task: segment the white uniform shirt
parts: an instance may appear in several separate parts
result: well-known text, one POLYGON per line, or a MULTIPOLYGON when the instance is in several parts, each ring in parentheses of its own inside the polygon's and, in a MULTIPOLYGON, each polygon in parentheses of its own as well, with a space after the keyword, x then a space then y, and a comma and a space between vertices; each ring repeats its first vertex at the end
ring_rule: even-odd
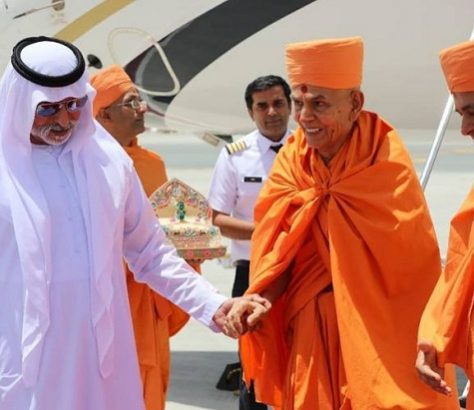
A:
MULTIPOLYGON (((209 203, 212 209, 228 214, 238 219, 253 222, 254 218, 254 207, 260 191, 267 178, 275 158, 276 154, 270 147, 285 142, 292 132, 288 131, 280 142, 274 142, 263 136, 259 131, 255 130, 240 140, 245 142, 246 148, 232 154, 228 153, 227 149, 223 148, 219 156, 214 169, 209 194, 209 203)), ((231 240, 231 256, 233 261, 241 259, 250 260, 250 240, 231 240)))
POLYGON ((45 147, 33 146, 31 158, 53 220, 51 227, 52 269, 48 303, 51 321, 45 335, 38 378, 34 386, 28 387, 22 381, 21 330, 23 319, 24 286, 16 242, 7 238, 14 238, 13 225, 0 212, 0 235, 3 239, 0 263, 0 297, 3 314, 0 321, 0 410, 143 410, 144 405, 122 258, 122 242, 124 253, 138 281, 145 282, 208 326, 212 326, 212 315, 225 298, 200 276, 191 271, 173 249, 165 244, 165 239, 136 175, 132 174, 124 209, 123 222, 118 221, 115 242, 108 245, 117 258, 112 276, 113 296, 112 320, 114 329, 113 346, 113 371, 107 378, 102 377, 99 367, 96 339, 92 323, 91 302, 91 272, 92 266, 83 213, 76 184, 71 152, 63 152, 62 147, 45 147))

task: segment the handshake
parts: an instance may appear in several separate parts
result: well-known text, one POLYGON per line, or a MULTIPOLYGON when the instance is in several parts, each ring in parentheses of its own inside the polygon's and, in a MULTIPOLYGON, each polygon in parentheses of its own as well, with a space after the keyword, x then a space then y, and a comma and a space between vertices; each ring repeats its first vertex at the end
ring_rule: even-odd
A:
POLYGON ((256 294, 245 295, 245 296, 227 299, 218 309, 213 317, 214 321, 222 331, 226 335, 233 338, 237 338, 248 331, 256 330, 259 327, 261 319, 267 314, 271 307, 271 303, 266 299, 256 294))

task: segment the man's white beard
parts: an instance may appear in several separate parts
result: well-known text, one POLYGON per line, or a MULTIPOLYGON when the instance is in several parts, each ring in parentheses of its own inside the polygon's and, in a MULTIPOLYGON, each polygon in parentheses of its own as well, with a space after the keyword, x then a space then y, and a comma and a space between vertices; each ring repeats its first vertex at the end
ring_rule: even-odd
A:
POLYGON ((33 127, 31 133, 32 136, 41 140, 49 145, 57 146, 65 144, 69 140, 72 135, 76 125, 78 121, 70 121, 69 126, 65 128, 55 123, 38 127, 33 127), (60 137, 53 134, 52 135, 52 131, 62 131, 67 130, 69 131, 66 134, 60 137))

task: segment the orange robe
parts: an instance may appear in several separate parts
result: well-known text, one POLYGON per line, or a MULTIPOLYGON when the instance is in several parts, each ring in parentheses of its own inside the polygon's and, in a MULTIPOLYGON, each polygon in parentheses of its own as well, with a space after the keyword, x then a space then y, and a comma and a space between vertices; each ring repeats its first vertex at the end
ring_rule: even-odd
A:
POLYGON ((258 401, 286 410, 373 409, 455 409, 456 400, 436 393, 418 380, 414 367, 418 321, 441 270, 439 252, 432 224, 422 191, 408 154, 395 130, 377 115, 364 110, 356 123, 352 135, 327 166, 306 143, 303 133, 299 128, 277 157, 270 176, 261 193, 255 210, 256 230, 252 238, 251 273, 249 293, 261 293, 285 271, 290 271, 290 281, 284 293, 274 304, 261 329, 241 337, 241 355, 246 383, 253 381, 258 401))
MULTIPOLYGON (((165 408, 166 394, 169 382, 170 366, 170 351, 169 338, 182 328, 189 319, 188 315, 169 301, 153 291, 147 285, 135 282, 133 275, 127 268, 127 284, 141 376, 143 384, 145 402, 147 410, 161 410, 165 408)), ((135 138, 130 147, 123 147, 132 159, 136 170, 144 187, 145 192, 149 196, 159 187, 167 181, 167 176, 163 160, 158 155, 139 146, 135 138)))
POLYGON ((438 353, 437 359, 440 366, 444 366, 448 363, 453 363, 463 368, 471 381, 471 386, 467 402, 467 409, 474 410, 474 356, 473 348, 474 334, 474 327, 472 323, 474 316, 472 310, 474 298, 474 186, 460 209, 451 222, 446 267, 443 274, 440 278, 422 316, 419 332, 419 340, 429 341, 433 343, 438 353))

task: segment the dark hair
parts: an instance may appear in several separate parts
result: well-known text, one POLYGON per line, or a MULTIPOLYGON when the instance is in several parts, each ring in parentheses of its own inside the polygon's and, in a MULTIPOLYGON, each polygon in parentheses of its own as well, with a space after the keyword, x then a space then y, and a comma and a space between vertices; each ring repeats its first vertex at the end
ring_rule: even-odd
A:
POLYGON ((281 86, 283 89, 286 98, 289 104, 291 104, 291 100, 290 98, 291 92, 290 88, 288 84, 282 77, 274 75, 265 75, 257 78, 250 83, 247 87, 245 91, 245 99, 248 110, 252 109, 253 101, 253 97, 252 97, 255 92, 264 91, 275 86, 281 86))

